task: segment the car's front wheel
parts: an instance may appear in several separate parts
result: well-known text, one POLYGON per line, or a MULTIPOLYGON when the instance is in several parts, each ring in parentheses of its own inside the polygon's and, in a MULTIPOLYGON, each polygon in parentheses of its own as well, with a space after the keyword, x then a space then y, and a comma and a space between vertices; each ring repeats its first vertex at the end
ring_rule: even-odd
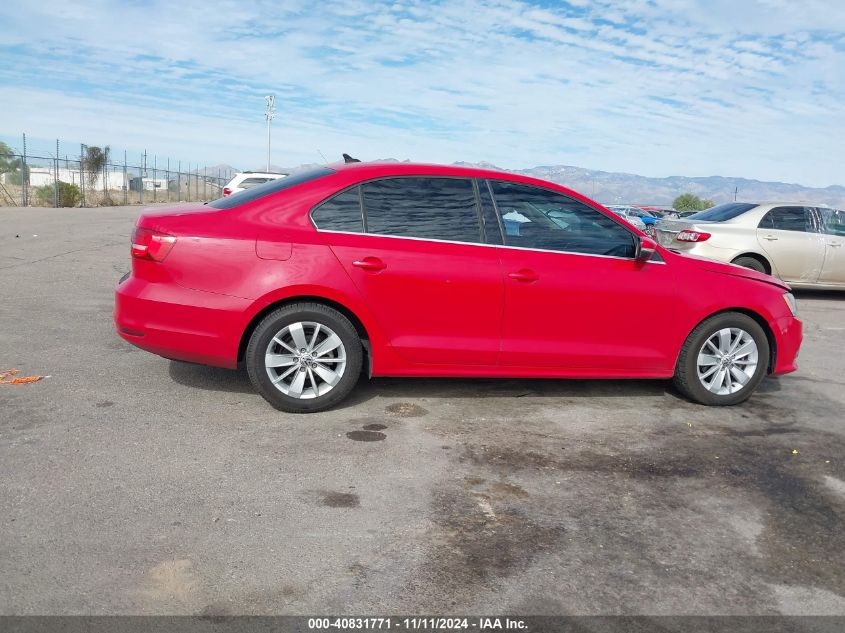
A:
POLYGON ((768 274, 765 265, 758 258, 747 256, 742 256, 735 259, 731 263, 762 273, 768 274))
POLYGON ((685 396, 699 403, 714 406, 734 405, 745 401, 753 392, 766 374, 769 362, 770 350, 768 340, 761 326, 753 319, 745 314, 729 312, 716 315, 705 320, 691 332, 683 346, 677 362, 674 383, 685 396))
POLYGON ((355 328, 346 316, 326 305, 314 303, 298 303, 283 307, 268 314, 258 325, 252 334, 245 355, 245 363, 253 386, 270 404, 283 411, 299 413, 320 411, 336 405, 350 393, 359 378, 363 357, 361 340, 355 328))

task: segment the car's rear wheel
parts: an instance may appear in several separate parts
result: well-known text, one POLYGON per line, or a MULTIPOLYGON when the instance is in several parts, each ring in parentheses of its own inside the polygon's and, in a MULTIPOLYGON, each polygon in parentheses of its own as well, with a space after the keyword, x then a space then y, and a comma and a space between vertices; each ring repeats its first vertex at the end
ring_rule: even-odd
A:
POLYGON ((751 269, 763 273, 767 273, 765 265, 758 258, 747 256, 741 256, 732 261, 733 264, 751 269))
POLYGON ((298 413, 319 411, 332 407, 345 398, 355 386, 360 374, 363 354, 360 337, 350 320, 339 312, 325 305, 314 303, 297 303, 279 309, 266 316, 258 325, 251 336, 245 355, 245 361, 252 384, 261 395, 277 409, 298 413))
POLYGON ((770 351, 768 340, 761 326, 753 319, 745 314, 729 312, 716 315, 707 319, 695 328, 684 343, 677 363, 674 383, 685 396, 699 403, 714 406, 734 405, 744 401, 751 395, 765 375, 768 367, 770 351))

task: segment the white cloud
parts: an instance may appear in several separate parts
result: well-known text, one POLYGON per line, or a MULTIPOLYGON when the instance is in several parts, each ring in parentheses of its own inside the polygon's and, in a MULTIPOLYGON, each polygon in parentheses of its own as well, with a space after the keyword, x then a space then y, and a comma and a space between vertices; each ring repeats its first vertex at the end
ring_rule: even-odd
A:
POLYGON ((108 143, 214 163, 224 161, 252 168, 264 160, 263 93, 275 91, 278 103, 274 163, 314 162, 317 148, 333 158, 343 150, 366 157, 395 157, 429 161, 488 160, 510 167, 563 163, 653 175, 733 175, 821 184, 843 181, 836 160, 845 123, 845 4, 764 1, 690 0, 572 3, 542 7, 515 0, 432 2, 409 0, 385 4, 352 1, 324 4, 259 2, 115 4, 114 2, 41 2, 0 10, 7 62, 0 70, 0 132, 108 143))

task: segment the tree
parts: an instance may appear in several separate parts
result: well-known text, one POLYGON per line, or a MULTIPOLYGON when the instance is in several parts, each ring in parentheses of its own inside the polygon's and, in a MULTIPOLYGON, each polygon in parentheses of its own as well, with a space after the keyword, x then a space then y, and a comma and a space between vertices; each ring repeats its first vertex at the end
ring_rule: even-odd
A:
MULTIPOLYGON (((23 161, 4 143, 0 141, 0 174, 9 173, 10 175, 6 182, 9 184, 22 185, 23 161)), ((26 172, 28 176, 29 171, 27 166, 26 172)))
MULTIPOLYGON (((93 191, 96 185, 97 179, 104 171, 109 161, 110 151, 110 147, 106 146, 102 148, 95 146, 86 146, 82 161, 82 169, 86 174, 86 178, 89 189, 93 191)), ((105 185, 105 177, 103 181, 105 185)))
POLYGON ((711 200, 703 199, 691 193, 686 193, 677 197, 672 204, 672 208, 677 211, 702 211, 715 205, 711 200))

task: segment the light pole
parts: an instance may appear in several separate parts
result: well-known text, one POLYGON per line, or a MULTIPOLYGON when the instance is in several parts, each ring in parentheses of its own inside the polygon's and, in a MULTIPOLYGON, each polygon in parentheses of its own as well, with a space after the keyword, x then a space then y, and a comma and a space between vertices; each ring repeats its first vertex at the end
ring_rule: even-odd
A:
POLYGON ((268 144, 267 165, 267 171, 270 171, 271 138, 271 122, 275 116, 275 110, 274 105, 275 99, 275 95, 269 95, 265 97, 266 105, 265 117, 267 122, 267 140, 268 144))

